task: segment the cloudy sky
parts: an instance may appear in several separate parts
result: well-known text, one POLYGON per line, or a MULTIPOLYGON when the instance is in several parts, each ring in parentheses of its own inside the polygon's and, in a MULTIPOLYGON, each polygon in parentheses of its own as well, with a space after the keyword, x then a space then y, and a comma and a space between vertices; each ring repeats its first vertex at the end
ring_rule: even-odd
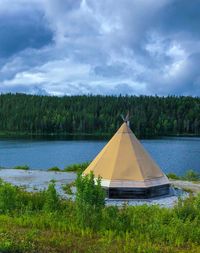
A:
POLYGON ((21 92, 35 94, 64 95, 77 94, 129 94, 166 95, 171 94, 200 96, 200 0, 87 0, 0 0, 0 92, 21 92))

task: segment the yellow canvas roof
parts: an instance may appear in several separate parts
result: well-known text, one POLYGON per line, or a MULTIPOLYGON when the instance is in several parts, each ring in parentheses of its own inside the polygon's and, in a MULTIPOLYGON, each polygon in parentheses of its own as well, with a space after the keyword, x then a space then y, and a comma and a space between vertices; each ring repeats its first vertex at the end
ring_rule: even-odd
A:
POLYGON ((148 153, 143 147, 126 123, 123 123, 122 125, 116 133, 91 163, 84 172, 84 174, 88 174, 92 170, 95 176, 96 177, 101 176, 104 184, 108 186, 112 184, 124 187, 128 185, 137 187, 142 186, 147 187, 152 185, 156 185, 169 183, 167 178, 156 163, 153 160, 148 153))

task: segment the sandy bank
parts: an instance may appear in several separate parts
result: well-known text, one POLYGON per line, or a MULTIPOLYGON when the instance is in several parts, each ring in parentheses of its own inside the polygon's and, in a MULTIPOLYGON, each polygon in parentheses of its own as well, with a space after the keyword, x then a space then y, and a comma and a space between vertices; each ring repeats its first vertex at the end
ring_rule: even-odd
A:
POLYGON ((11 183, 11 184, 24 187, 26 190, 31 191, 36 191, 40 190, 45 189, 52 180, 55 182, 56 188, 60 195, 65 196, 64 191, 63 193, 62 187, 63 185, 68 184, 72 182, 76 179, 76 173, 60 172, 48 171, 36 170, 32 170, 24 171, 26 170, 8 169, 1 169, 0 172, 0 178, 7 182, 11 183))

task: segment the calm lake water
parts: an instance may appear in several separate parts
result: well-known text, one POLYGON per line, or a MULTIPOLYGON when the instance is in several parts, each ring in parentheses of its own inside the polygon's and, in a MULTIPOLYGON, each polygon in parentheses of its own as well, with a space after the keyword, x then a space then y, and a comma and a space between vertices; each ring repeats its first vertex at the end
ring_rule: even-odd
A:
MULTIPOLYGON (((108 141, 97 140, 99 141, 89 140, 50 140, 4 139, 0 139, 0 166, 10 168, 19 165, 29 165, 31 169, 43 169, 45 170, 51 167, 56 166, 63 168, 68 165, 74 163, 79 163, 92 160, 108 141)), ((200 138, 180 137, 181 138, 174 137, 172 138, 166 138, 150 140, 143 140, 141 141, 157 163, 158 163, 165 173, 174 172, 180 175, 184 174, 185 171, 191 168, 199 172, 200 172, 200 138)))

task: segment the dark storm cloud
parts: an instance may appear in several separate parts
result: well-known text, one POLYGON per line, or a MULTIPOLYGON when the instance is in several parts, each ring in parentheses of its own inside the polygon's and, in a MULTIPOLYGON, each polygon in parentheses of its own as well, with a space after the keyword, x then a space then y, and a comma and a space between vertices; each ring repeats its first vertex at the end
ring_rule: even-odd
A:
POLYGON ((47 93, 56 95, 71 94, 153 94, 164 95, 172 94, 183 95, 200 95, 200 76, 199 72, 200 54, 200 17, 199 12, 200 0, 189 1, 185 0, 139 0, 108 0, 104 1, 88 0, 32 0, 28 2, 24 0, 12 0, 14 8, 10 9, 9 1, 0 0, 0 92, 11 91, 21 91, 29 93, 47 93))
POLYGON ((27 48, 40 48, 52 42, 53 35, 51 30, 45 25, 44 14, 38 11, 29 11, 19 11, 15 13, 1 13, 0 18, 0 57, 9 57, 27 48))
POLYGON ((195 39, 199 38, 200 34, 199 26, 200 22, 200 18, 199 11, 200 1, 198 0, 193 0, 192 2, 187 0, 176 0, 166 7, 165 11, 161 12, 159 17, 161 22, 157 26, 164 30, 162 31, 166 33, 168 33, 166 32, 181 34, 181 33, 186 34, 187 32, 187 36, 191 36, 194 40, 195 39))

